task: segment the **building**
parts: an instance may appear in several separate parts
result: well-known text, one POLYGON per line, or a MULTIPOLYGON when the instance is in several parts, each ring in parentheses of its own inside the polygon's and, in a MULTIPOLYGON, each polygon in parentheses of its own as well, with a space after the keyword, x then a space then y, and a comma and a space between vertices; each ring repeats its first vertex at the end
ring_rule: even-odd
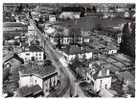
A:
POLYGON ((106 68, 102 67, 99 66, 101 65, 97 65, 93 64, 95 65, 89 65, 89 70, 90 70, 87 74, 87 80, 88 82, 92 82, 92 85, 94 92, 99 92, 102 88, 107 89, 111 88, 111 82, 112 78, 110 74, 110 70, 106 68))
POLYGON ((27 25, 25 25, 19 22, 4 22, 3 27, 3 32, 16 32, 14 31, 23 32, 27 32, 28 28, 27 30, 27 25))
POLYGON ((62 49, 64 48, 60 49, 62 50, 64 55, 66 58, 66 60, 70 61, 69 62, 74 59, 76 58, 74 57, 78 56, 79 59, 82 59, 84 57, 87 59, 92 59, 92 54, 93 50, 88 47, 84 46, 80 47, 76 45, 72 45, 72 46, 69 47, 71 48, 66 48, 62 49))
POLYGON ((63 7, 62 10, 61 15, 60 13, 59 18, 64 19, 80 19, 80 17, 82 13, 81 11, 82 11, 80 7, 63 7))
POLYGON ((22 59, 23 57, 24 62, 35 61, 39 62, 43 62, 44 60, 44 53, 43 49, 39 46, 35 45, 32 45, 27 48, 25 48, 24 52, 18 54, 22 59))
POLYGON ((28 43, 30 46, 31 41, 35 39, 36 35, 36 30, 35 32, 34 26, 30 25, 28 27, 28 31, 26 35, 28 39, 28 43))
POLYGON ((40 16, 40 12, 34 11, 32 11, 31 14, 33 19, 37 21, 39 21, 40 16))
POLYGON ((19 22, 4 22, 3 27, 3 35, 5 39, 14 39, 14 36, 18 36, 22 34, 24 34, 28 32, 28 28, 27 25, 25 25, 19 22))
POLYGON ((20 78, 19 83, 19 87, 21 88, 27 86, 29 87, 37 85, 40 86, 40 87, 43 91, 45 96, 47 96, 50 92, 53 89, 51 88, 55 88, 57 86, 58 76, 58 72, 57 72, 55 67, 51 65, 38 65, 34 63, 32 65, 30 64, 22 66, 21 70, 19 72, 19 76, 20 78))
POLYGON ((49 15, 49 22, 56 22, 56 16, 54 15, 49 15))
POLYGON ((71 45, 69 44, 74 45, 78 45, 76 44, 81 45, 84 43, 89 43, 90 39, 90 34, 91 32, 90 31, 86 31, 82 30, 79 28, 64 28, 61 33, 60 31, 58 34, 58 32, 53 36, 55 37, 51 36, 49 37, 53 40, 52 41, 56 42, 56 43, 61 45, 62 46, 71 45), (54 41, 53 39, 54 37, 54 41))
POLYGON ((109 69, 103 69, 99 71, 96 77, 95 75, 93 76, 95 81, 94 84, 94 90, 97 92, 102 88, 108 89, 111 88, 111 83, 112 77, 111 77, 109 69), (94 76, 95 76, 95 77, 94 78, 94 76))
POLYGON ((12 67, 10 68, 14 67, 19 66, 24 63, 23 59, 21 58, 16 54, 8 54, 10 55, 6 55, 3 59, 3 66, 6 67, 12 67))

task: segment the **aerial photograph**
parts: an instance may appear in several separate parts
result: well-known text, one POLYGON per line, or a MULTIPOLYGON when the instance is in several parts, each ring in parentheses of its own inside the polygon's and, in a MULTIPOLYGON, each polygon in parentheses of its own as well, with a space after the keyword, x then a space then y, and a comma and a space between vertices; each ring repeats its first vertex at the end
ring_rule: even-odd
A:
POLYGON ((31 97, 35 98, 40 97, 125 97, 123 98, 135 97, 135 24, 136 14, 135 3, 3 3, 3 8, 2 12, 3 17, 2 26, 3 31, 2 50, 2 93, 2 97, 31 97))

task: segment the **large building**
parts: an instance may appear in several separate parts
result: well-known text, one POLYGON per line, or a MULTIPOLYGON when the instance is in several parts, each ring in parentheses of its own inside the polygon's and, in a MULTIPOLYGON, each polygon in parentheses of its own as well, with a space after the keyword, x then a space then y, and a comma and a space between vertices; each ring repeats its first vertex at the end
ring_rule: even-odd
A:
POLYGON ((30 87, 38 85, 43 91, 45 96, 47 96, 50 92, 51 89, 57 86, 58 76, 58 72, 57 72, 55 67, 51 65, 38 65, 34 63, 35 64, 30 65, 30 64, 22 66, 21 70, 19 72, 19 78, 20 76, 19 84, 19 88, 25 87, 26 86, 30 87))
POLYGON ((23 58, 24 62, 35 61, 39 62, 43 62, 44 60, 44 52, 42 48, 36 45, 32 45, 27 48, 25 48, 25 51, 20 53, 19 54, 20 57, 23 58))

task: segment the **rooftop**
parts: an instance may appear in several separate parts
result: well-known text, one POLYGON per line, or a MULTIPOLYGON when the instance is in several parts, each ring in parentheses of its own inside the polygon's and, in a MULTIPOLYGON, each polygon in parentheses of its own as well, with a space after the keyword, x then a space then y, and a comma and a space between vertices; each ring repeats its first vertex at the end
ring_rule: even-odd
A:
POLYGON ((7 55, 3 58, 3 63, 4 63, 14 58, 15 59, 17 59, 19 61, 23 64, 24 63, 23 59, 18 56, 17 54, 11 53, 7 55))
POLYGON ((38 85, 33 85, 35 86, 27 87, 29 86, 25 86, 23 87, 18 89, 19 95, 20 96, 24 96, 22 97, 33 95, 35 95, 41 92, 42 92, 42 90, 40 86, 38 85))
POLYGON ((3 27, 27 27, 27 25, 25 25, 19 22, 4 22, 3 25, 3 27))
POLYGON ((26 51, 28 51, 28 50, 32 52, 42 52, 43 50, 40 46, 34 45, 29 46, 27 49, 26 47, 26 51))
POLYGON ((87 46, 80 46, 82 47, 73 45, 71 46, 69 47, 71 48, 67 48, 61 49, 67 54, 72 54, 70 55, 77 54, 82 54, 88 52, 86 53, 91 52, 95 49, 92 49, 87 46))
POLYGON ((104 66, 100 66, 96 69, 96 73, 92 75, 94 76, 93 77, 95 80, 99 78, 103 78, 110 77, 112 75, 108 74, 109 69, 105 68, 101 68, 104 66))
POLYGON ((75 12, 82 12, 80 11, 85 10, 81 7, 62 7, 62 11, 66 11, 66 12, 70 11, 75 12))
POLYGON ((22 65, 20 69, 21 73, 24 75, 32 75, 33 74, 41 78, 47 77, 49 75, 55 72, 56 70, 56 68, 52 65, 39 65, 35 64, 31 63, 33 64, 22 65))

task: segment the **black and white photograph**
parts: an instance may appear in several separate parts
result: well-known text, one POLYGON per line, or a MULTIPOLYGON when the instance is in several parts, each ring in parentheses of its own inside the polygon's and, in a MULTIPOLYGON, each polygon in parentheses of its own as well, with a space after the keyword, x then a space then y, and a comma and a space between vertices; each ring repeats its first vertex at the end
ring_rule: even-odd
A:
POLYGON ((95 98, 109 97, 110 98, 121 97, 126 98, 135 97, 135 33, 136 21, 135 23, 136 15, 136 3, 49 3, 14 3, 2 3, 2 31, 3 33, 2 46, 2 96, 6 98, 7 97, 31 97, 35 98, 44 97, 66 97, 73 98, 77 97, 86 98, 86 97, 95 98))

